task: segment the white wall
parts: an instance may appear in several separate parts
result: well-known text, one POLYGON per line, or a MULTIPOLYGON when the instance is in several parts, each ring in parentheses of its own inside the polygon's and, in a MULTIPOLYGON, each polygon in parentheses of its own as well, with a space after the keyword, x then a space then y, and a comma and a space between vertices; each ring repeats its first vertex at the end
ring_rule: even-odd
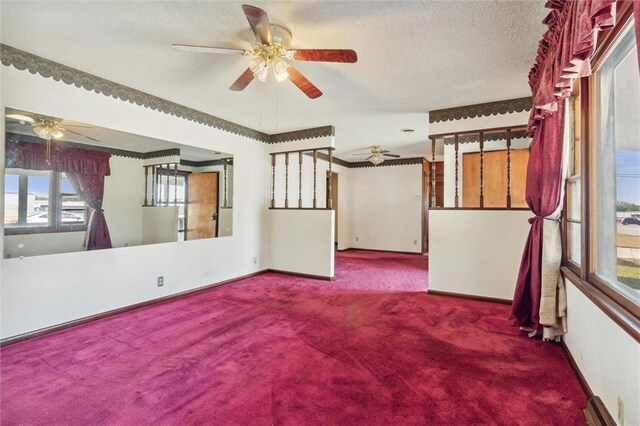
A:
POLYGON ((624 400, 624 411, 625 425, 640 425, 640 344, 596 306, 579 290, 571 283, 567 281, 568 331, 564 339, 568 348, 594 394, 599 396, 613 417, 617 419, 617 399, 619 395, 624 400))
POLYGON ((267 173, 267 158, 265 144, 109 97, 8 67, 2 66, 2 105, 64 118, 131 133, 208 149, 213 149, 234 154, 234 231, 232 237, 122 248, 100 251, 70 253, 17 259, 2 260, 1 306, 2 310, 2 338, 8 337, 159 297, 259 271, 268 267, 266 231, 266 185, 262 184, 267 173), (165 278, 165 287, 156 288, 156 278, 162 274, 165 278))
POLYGON ((270 248, 271 257, 270 268, 277 270, 328 277, 334 277, 334 210, 301 210, 281 209, 269 211, 269 217, 271 233, 270 248))
POLYGON ((340 184, 345 186, 338 195, 344 200, 339 200, 339 209, 347 209, 347 218, 339 217, 339 224, 345 228, 339 230, 339 242, 345 247, 420 253, 421 249, 422 227, 422 164, 397 166, 384 166, 348 169, 347 179, 340 178, 340 184))
POLYGON ((144 188, 145 180, 142 160, 115 156, 110 157, 111 175, 105 178, 105 185, 103 205, 113 247, 121 247, 138 245, 142 244, 142 205, 144 201, 144 188))
POLYGON ((152 244, 174 242, 178 240, 178 207, 174 206, 155 206, 153 207, 143 207, 142 214, 142 244, 152 244))
POLYGON ((529 229, 528 219, 532 214, 527 211, 452 210, 430 210, 429 215, 429 289, 455 293, 512 300, 518 271, 523 250, 529 229))

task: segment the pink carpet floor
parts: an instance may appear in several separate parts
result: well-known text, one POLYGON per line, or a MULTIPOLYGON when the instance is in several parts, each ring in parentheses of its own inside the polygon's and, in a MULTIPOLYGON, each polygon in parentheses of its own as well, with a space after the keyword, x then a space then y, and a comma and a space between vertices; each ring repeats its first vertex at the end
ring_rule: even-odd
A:
POLYGON ((351 251, 338 254, 335 282, 326 282, 269 273, 165 303, 144 308, 1 348, 1 424, 5 426, 21 424, 62 425, 148 425, 470 425, 475 424, 528 425, 583 425, 581 410, 587 400, 559 345, 529 339, 507 323, 509 306, 426 294, 427 258, 422 256, 351 251))

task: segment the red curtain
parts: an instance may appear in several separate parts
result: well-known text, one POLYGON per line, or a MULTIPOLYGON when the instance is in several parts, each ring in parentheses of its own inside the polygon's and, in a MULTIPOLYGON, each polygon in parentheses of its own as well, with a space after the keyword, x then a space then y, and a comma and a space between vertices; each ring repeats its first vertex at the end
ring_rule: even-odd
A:
POLYGON ((48 156, 46 144, 40 143, 32 143, 17 141, 8 141, 5 159, 6 168, 19 168, 33 170, 48 170, 67 174, 70 181, 76 191, 93 211, 89 221, 86 243, 87 250, 111 248, 112 244, 102 206, 103 201, 105 176, 111 175, 109 162, 111 154, 103 152, 53 145, 48 156))
POLYGON ((549 27, 539 44, 534 66, 528 75, 534 101, 529 120, 529 131, 533 135, 528 166, 526 194, 527 202, 535 216, 530 221, 531 229, 524 251, 516 284, 511 319, 518 325, 536 330, 540 328, 539 315, 541 288, 542 231, 544 219, 555 211, 561 201, 563 134, 564 113, 563 99, 569 97, 574 79, 591 74, 590 60, 596 48, 599 33, 613 26, 615 22, 615 0, 548 0, 545 6, 552 10, 543 22, 549 27))
POLYGON ((104 180, 105 176, 94 174, 85 174, 71 173, 67 172, 67 176, 76 191, 82 198, 93 210, 89 223, 87 234, 86 245, 87 250, 93 250, 111 248, 112 245, 108 228, 102 207, 104 191, 104 180))
POLYGON ((526 201, 535 216, 529 220, 531 227, 525 247, 517 280, 515 293, 512 308, 512 318, 519 326, 535 329, 539 328, 539 313, 541 290, 542 229, 544 218, 552 214, 560 204, 562 176, 563 129, 564 105, 560 103, 556 112, 545 119, 536 130, 530 149, 530 154, 527 171, 526 201))
POLYGON ((633 3, 633 8, 635 24, 636 41, 637 47, 637 52, 639 67, 640 65, 640 0, 635 0, 633 3))
POLYGON ((20 168, 34 170, 49 170, 58 172, 106 176, 110 175, 110 168, 109 161, 111 154, 102 152, 56 145, 53 141, 48 157, 46 145, 42 143, 34 143, 10 140, 7 146, 5 165, 9 168, 20 168))

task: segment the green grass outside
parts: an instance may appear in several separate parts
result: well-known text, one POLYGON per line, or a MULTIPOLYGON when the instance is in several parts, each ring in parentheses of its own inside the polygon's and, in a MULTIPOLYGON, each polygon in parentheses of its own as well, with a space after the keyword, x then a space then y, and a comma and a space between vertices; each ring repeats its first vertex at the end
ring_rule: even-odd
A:
POLYGON ((631 288, 636 290, 640 290, 640 265, 636 265, 636 264, 629 260, 622 259, 618 259, 617 266, 617 275, 618 281, 626 285, 631 288))

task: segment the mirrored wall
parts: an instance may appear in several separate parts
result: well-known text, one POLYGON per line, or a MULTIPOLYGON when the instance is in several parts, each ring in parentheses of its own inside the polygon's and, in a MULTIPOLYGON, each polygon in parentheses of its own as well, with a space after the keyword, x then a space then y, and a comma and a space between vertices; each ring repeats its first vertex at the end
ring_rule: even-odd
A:
POLYGON ((228 154, 98 127, 61 118, 7 108, 5 112, 6 139, 4 205, 4 256, 9 258, 133 246, 229 236, 232 232, 233 184, 233 156, 228 154))

